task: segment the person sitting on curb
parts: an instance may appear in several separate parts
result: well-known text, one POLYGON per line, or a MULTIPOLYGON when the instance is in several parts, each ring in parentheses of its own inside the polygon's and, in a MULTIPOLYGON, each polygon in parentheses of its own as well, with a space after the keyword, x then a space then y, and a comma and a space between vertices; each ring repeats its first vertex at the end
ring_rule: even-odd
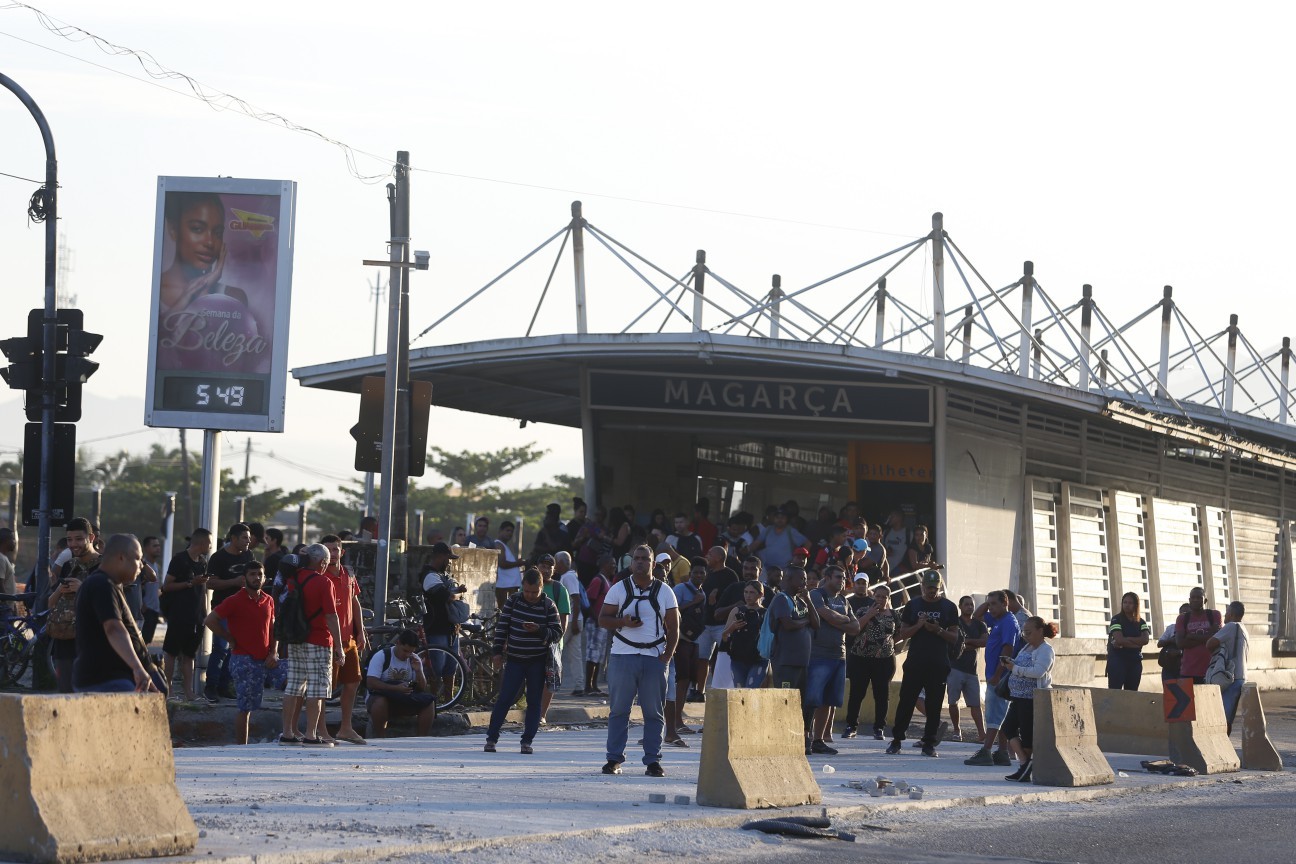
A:
POLYGON ((409 629, 398 634, 394 643, 378 649, 371 657, 366 672, 368 727, 366 731, 369 738, 386 738, 389 718, 413 715, 417 717, 416 734, 421 737, 429 736, 436 714, 435 698, 430 690, 421 659, 416 654, 419 644, 418 635, 409 629))

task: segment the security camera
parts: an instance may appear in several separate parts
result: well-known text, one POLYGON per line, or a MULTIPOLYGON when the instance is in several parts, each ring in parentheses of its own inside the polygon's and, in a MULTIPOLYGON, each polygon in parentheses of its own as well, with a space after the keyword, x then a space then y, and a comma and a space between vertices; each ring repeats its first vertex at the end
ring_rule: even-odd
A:
POLYGON ((415 269, 420 270, 429 270, 430 252, 422 250, 416 250, 414 253, 415 265, 415 269))

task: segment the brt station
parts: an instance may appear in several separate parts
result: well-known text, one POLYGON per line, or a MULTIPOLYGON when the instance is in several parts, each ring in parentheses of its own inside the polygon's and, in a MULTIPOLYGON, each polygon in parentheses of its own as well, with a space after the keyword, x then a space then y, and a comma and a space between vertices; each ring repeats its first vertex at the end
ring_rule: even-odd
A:
MULTIPOLYGON (((1173 623, 1192 588, 1202 586, 1211 609, 1242 600, 1251 648, 1247 679, 1268 687, 1296 688, 1296 599, 1293 592, 1293 521, 1296 493, 1290 340, 1266 356, 1246 339, 1234 315, 1220 331, 1203 336, 1166 289, 1140 314, 1121 326, 1107 318, 1088 285, 1070 299, 1054 298, 1035 277, 1032 262, 998 288, 984 279, 934 215, 929 234, 799 289, 738 287, 713 270, 702 251, 684 274, 674 276, 586 220, 577 201, 570 222, 532 252, 450 309, 421 334, 473 332, 466 324, 489 304, 480 299, 526 263, 542 262, 531 323, 524 334, 410 348, 409 378, 432 383, 432 404, 459 410, 581 429, 588 503, 683 510, 705 495, 717 524, 738 509, 761 515, 766 505, 796 500, 804 517, 854 501, 872 523, 899 509, 909 524, 927 524, 953 600, 1011 586, 1033 612, 1060 624, 1055 682, 1088 686, 1104 680, 1107 624, 1128 590, 1138 594, 1155 639, 1173 623), (564 315, 553 333, 533 333, 547 297, 552 308, 572 283, 558 273, 574 272, 575 316, 564 315), (609 253, 625 269, 607 280, 588 277, 585 247, 609 253)), ((363 377, 383 375, 386 358, 380 355, 295 369, 303 386, 359 393, 363 377)), ((1154 643, 1146 649, 1144 689, 1159 689, 1154 643)))

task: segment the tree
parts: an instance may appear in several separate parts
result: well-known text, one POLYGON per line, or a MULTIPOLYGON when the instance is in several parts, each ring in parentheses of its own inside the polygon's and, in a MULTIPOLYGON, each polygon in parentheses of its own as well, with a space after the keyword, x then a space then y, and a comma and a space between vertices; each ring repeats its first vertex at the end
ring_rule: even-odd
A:
POLYGON ((534 443, 514 448, 508 448, 495 452, 479 452, 469 451, 461 454, 451 453, 436 447, 431 448, 427 462, 428 467, 457 486, 461 497, 469 499, 476 499, 489 493, 490 488, 498 488, 498 481, 522 467, 535 462, 547 454, 548 450, 539 450, 534 443))

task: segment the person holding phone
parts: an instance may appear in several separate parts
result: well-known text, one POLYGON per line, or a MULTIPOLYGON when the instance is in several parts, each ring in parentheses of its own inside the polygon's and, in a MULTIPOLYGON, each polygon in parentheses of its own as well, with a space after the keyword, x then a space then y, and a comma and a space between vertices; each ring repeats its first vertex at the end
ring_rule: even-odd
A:
POLYGON ((485 752, 495 752, 501 729, 508 713, 524 686, 526 690, 526 706, 520 753, 528 754, 534 753, 532 744, 540 725, 542 699, 550 658, 550 646, 556 644, 562 636, 562 626, 557 605, 543 593, 543 580, 539 571, 533 568, 522 574, 521 589, 507 598, 496 623, 492 646, 493 664, 497 670, 503 670, 499 696, 493 709, 484 747, 485 752))

